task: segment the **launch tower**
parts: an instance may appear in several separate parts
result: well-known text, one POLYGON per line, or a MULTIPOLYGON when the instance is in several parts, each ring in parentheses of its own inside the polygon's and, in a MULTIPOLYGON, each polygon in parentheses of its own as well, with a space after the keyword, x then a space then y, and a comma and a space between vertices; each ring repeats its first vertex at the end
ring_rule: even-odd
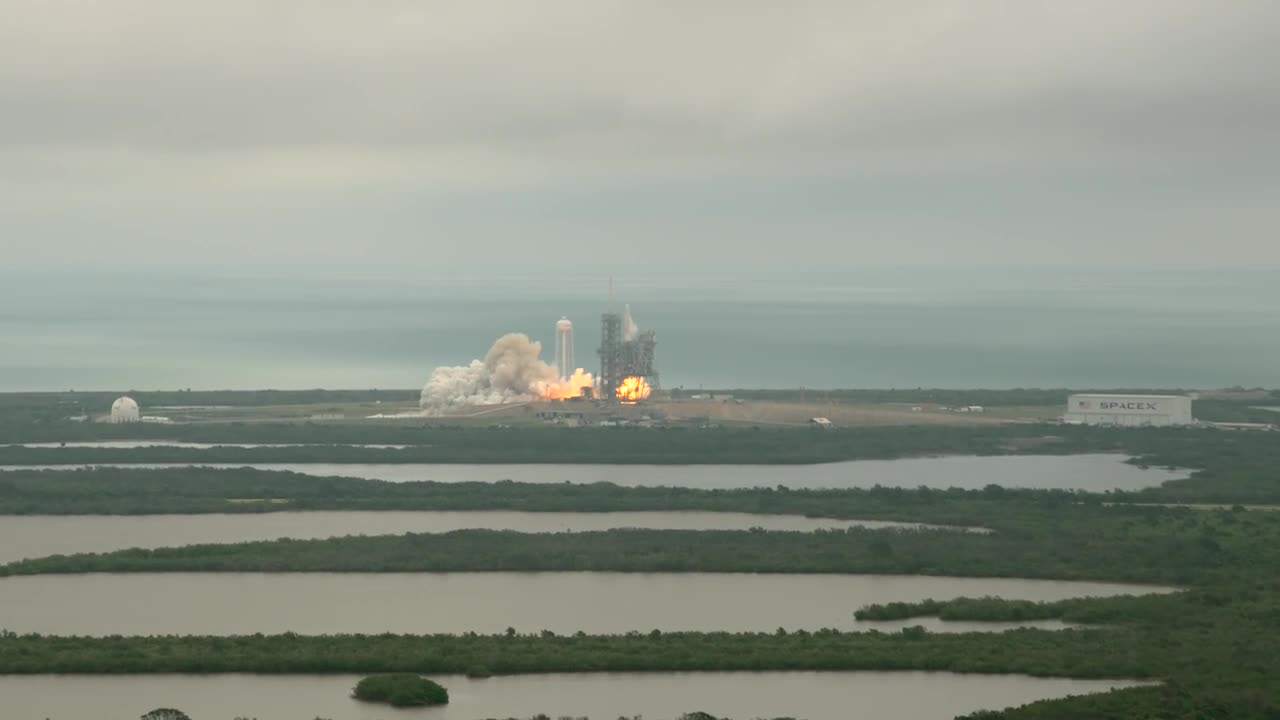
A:
POLYGON ((653 388, 658 388, 658 374, 655 368, 656 334, 653 330, 641 331, 632 319, 628 305, 623 313, 607 312, 602 315, 601 347, 598 351, 600 359, 600 389, 603 397, 614 398, 616 389, 629 377, 641 377, 653 388))

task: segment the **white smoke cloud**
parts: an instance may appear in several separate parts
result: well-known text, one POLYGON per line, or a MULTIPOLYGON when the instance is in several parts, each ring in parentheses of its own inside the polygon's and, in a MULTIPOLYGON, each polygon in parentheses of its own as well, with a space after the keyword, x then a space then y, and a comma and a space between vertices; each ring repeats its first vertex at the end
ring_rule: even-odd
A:
POLYGON ((562 381, 556 368, 540 359, 541 344, 522 333, 512 333, 500 337, 487 352, 483 360, 473 360, 468 366, 445 366, 434 369, 421 394, 420 406, 425 412, 437 414, 463 406, 525 402, 545 397, 565 397, 576 394, 582 386, 590 387, 591 377, 578 371, 571 379, 562 381))

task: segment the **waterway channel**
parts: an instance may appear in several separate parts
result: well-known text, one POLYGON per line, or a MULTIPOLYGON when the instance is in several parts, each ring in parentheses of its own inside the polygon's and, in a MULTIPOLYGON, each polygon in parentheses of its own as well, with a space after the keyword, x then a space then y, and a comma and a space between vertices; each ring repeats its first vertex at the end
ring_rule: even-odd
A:
POLYGON ((1043 601, 1075 597, 1168 592, 1171 588, 1123 584, 1020 579, 877 575, 662 573, 480 572, 470 573, 158 573, 13 576, 0 579, 0 629, 66 635, 229 635, 293 631, 302 634, 371 633, 500 633, 510 626, 520 632, 611 634, 632 631, 761 631, 833 628, 844 630, 890 629, 916 623, 938 630, 967 629, 962 625, 930 620, 885 625, 854 622, 853 611, 865 604, 988 596, 1043 601))
POLYGON ((391 710, 384 706, 360 703, 349 696, 358 676, 276 675, 144 675, 98 676, 76 675, 0 676, 0 691, 6 719, 99 720, 106 718, 135 718, 157 707, 179 708, 197 720, 231 720, 236 717, 254 717, 266 720, 301 720, 320 717, 335 720, 476 720, 480 718, 528 718, 535 714, 604 720, 641 715, 652 720, 668 720, 695 709, 738 720, 760 717, 793 717, 814 720, 945 720, 982 709, 1000 709, 1040 700, 1107 691, 1140 684, 1124 680, 1094 680, 922 672, 743 672, 735 673, 618 673, 548 674, 470 679, 458 676, 433 677, 450 691, 450 704, 436 708, 391 710))
MULTIPOLYGON (((757 527, 769 530, 808 531, 855 526, 906 529, 938 527, 911 523, 824 519, 799 516, 709 512, 608 512, 600 513, 490 511, 311 511, 231 514, 122 516, 0 516, 0 563, 59 554, 103 552, 132 548, 146 549, 212 543, 231 543, 285 538, 308 539, 355 535, 379 535, 413 533, 438 533, 474 528, 539 533, 576 532, 622 528, 703 530, 743 530, 757 527)), ((980 527, 954 530, 981 531, 980 527)))
MULTIPOLYGON (((784 486, 792 488, 868 488, 876 486, 980 489, 992 484, 1011 487, 1072 489, 1093 491, 1136 490, 1186 476, 1188 471, 1141 467, 1125 462, 1126 456, 1113 454, 1083 454, 1079 455, 951 456, 886 460, 865 460, 809 465, 610 465, 588 464, 446 464, 221 463, 200 463, 207 467, 251 467, 267 470, 281 470, 317 476, 344 476, 388 481, 493 482, 504 480, 532 483, 580 483, 609 482, 623 486, 675 486, 705 489, 784 486)), ((100 466, 173 467, 185 464, 157 463, 153 464, 104 464, 100 466)), ((25 469, 76 467, 41 465, 25 469)), ((1 466, 0 470, 24 469, 20 466, 1 466)))

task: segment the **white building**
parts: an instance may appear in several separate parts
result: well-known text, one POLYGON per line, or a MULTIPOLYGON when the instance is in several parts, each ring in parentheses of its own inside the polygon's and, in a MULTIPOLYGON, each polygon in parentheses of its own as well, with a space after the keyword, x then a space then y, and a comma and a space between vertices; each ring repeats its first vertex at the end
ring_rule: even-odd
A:
POLYGON ((138 404, 131 397, 123 396, 114 401, 111 408, 110 422, 114 424, 139 422, 141 418, 138 404))
POLYGON ((1069 396, 1067 411, 1063 418, 1064 422, 1071 424, 1132 426, 1159 426, 1188 425, 1194 422, 1192 414, 1192 398, 1187 396, 1161 395, 1078 394, 1069 396))

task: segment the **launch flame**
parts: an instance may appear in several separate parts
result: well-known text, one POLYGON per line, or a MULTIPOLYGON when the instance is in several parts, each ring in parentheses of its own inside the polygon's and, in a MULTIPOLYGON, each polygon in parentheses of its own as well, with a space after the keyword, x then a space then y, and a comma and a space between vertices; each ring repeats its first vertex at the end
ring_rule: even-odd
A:
POLYGON ((636 376, 630 376, 623 379, 615 391, 615 396, 620 402, 630 404, 648 398, 651 393, 651 388, 644 378, 636 376))
POLYGON ((482 360, 477 359, 465 366, 447 366, 435 368, 421 393, 420 406, 426 413, 439 414, 462 406, 499 404, 546 399, 565 399, 583 394, 584 388, 589 396, 594 383, 592 376, 578 368, 570 378, 560 378, 558 370, 540 359, 541 345, 524 334, 512 333, 498 338, 482 360))
POLYGON ((577 368, 569 378, 562 378, 555 382, 542 386, 539 391, 542 398, 549 400, 561 400, 584 396, 589 398, 593 396, 594 380, 592 374, 586 372, 581 368, 577 368))

